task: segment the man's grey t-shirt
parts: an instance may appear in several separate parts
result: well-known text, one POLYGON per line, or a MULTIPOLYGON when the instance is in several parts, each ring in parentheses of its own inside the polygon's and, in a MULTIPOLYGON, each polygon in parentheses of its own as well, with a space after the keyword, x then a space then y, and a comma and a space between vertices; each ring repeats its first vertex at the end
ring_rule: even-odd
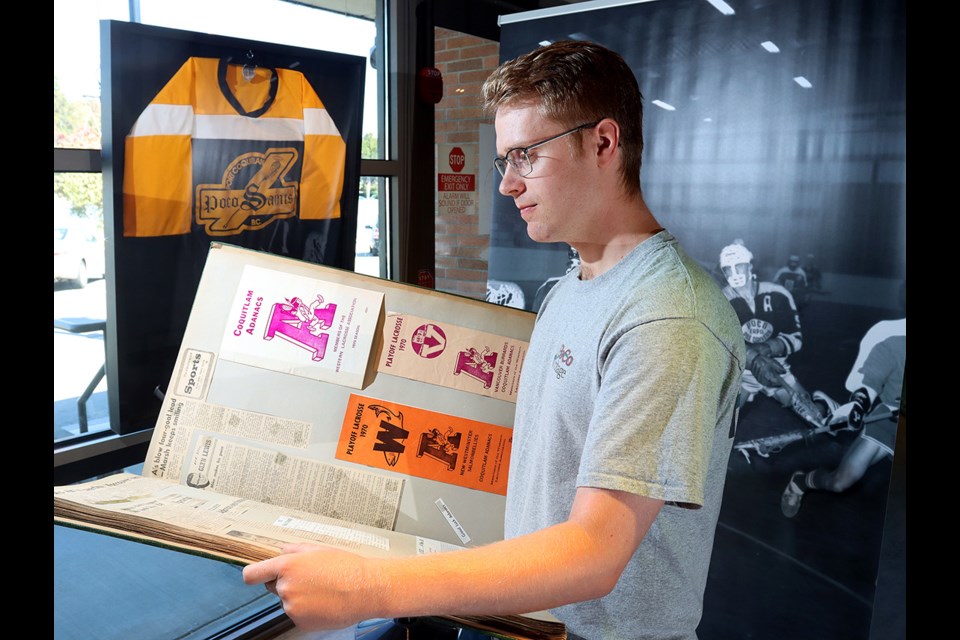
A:
POLYGON ((577 269, 567 274, 551 291, 540 309, 521 377, 508 484, 505 535, 513 538, 566 520, 578 486, 624 491, 666 501, 664 506, 611 593, 600 599, 565 606, 552 610, 573 633, 591 640, 626 638, 693 638, 702 612, 702 600, 733 433, 745 345, 737 317, 712 277, 683 252, 673 235, 663 231, 637 246, 616 266, 592 280, 580 281, 577 269))

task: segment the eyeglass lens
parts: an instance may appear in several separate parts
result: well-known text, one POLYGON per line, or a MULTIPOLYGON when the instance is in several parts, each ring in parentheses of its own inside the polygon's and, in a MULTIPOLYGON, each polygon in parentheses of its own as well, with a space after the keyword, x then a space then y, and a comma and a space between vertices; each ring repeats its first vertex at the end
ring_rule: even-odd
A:
POLYGON ((533 170, 525 149, 513 149, 507 154, 506 158, 501 159, 497 158, 498 168, 504 177, 508 163, 519 176, 523 177, 529 174, 533 170))

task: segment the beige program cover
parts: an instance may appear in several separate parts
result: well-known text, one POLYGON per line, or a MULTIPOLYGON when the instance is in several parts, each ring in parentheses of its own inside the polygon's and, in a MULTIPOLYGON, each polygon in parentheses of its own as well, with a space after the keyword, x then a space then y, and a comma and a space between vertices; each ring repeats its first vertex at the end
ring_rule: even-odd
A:
POLYGON ((380 354, 378 371, 384 373, 489 396, 516 403, 519 375, 528 346, 526 341, 470 329, 454 323, 394 312, 388 309, 384 332, 385 347, 380 354))

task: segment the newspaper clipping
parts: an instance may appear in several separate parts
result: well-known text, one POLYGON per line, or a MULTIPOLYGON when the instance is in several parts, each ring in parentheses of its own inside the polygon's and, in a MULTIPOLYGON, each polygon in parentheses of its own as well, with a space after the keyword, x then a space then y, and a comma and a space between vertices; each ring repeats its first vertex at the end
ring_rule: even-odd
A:
POLYGON ((144 467, 144 476, 169 479, 197 489, 205 489, 271 504, 281 505, 380 528, 394 529, 404 483, 402 478, 377 474, 312 460, 305 453, 303 457, 290 455, 277 450, 276 446, 304 448, 309 435, 309 423, 219 406, 173 396, 166 398, 159 435, 153 439, 144 467))

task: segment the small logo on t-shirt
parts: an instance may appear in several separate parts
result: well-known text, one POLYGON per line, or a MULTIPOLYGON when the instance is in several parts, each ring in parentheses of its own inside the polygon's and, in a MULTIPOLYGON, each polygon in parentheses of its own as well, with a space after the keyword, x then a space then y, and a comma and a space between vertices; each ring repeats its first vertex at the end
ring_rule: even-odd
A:
POLYGON ((553 357, 553 367, 557 378, 560 379, 567 373, 567 367, 571 366, 573 362, 572 350, 565 347, 565 345, 561 344, 560 351, 553 357))

